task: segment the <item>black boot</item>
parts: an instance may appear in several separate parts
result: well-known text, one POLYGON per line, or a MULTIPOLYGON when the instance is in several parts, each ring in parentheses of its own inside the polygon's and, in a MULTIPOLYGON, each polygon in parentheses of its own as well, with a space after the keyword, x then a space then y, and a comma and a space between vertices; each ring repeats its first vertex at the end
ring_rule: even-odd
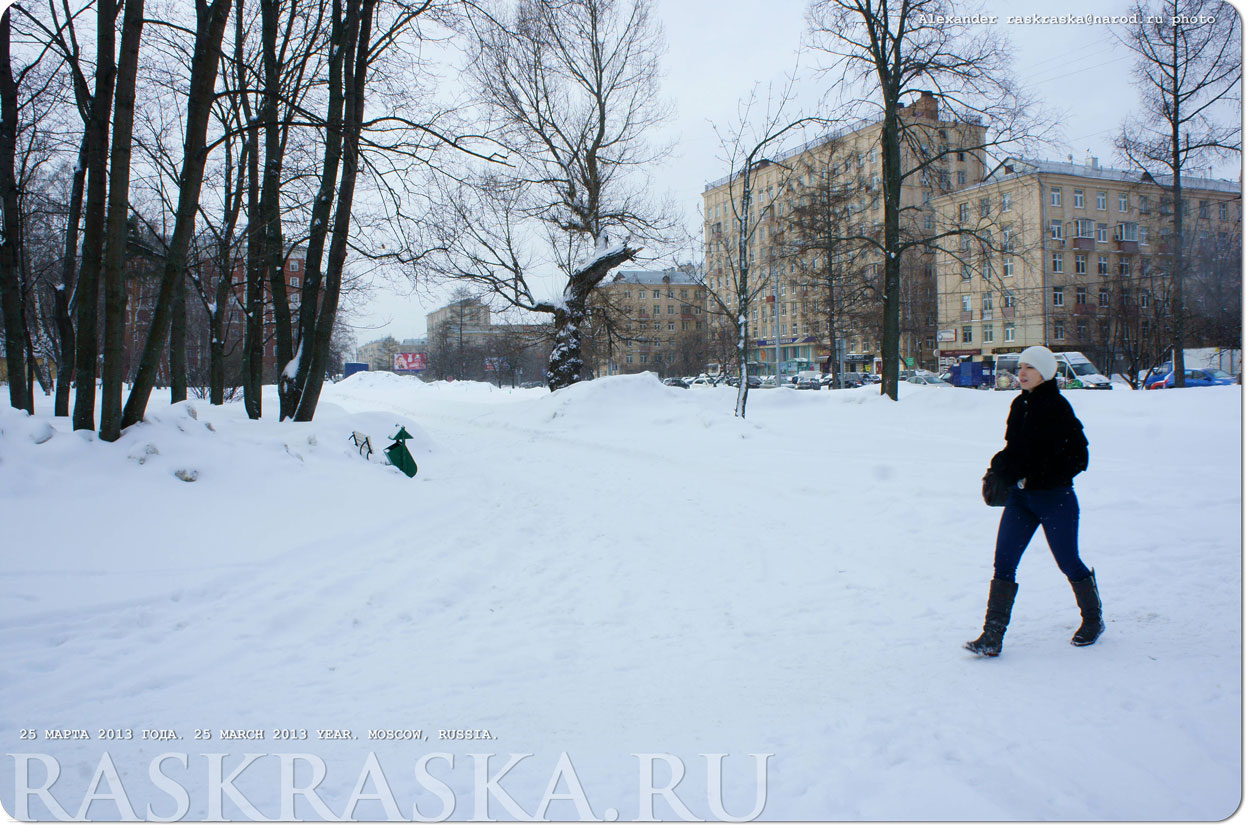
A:
POLYGON ((1078 646, 1091 646, 1105 629, 1101 613, 1101 603, 1093 571, 1089 576, 1083 580, 1071 582, 1082 617, 1082 623, 1071 639, 1072 644, 1078 646))
POLYGON ((991 582, 985 622, 982 635, 976 640, 965 644, 965 648, 980 655, 989 656, 998 656, 1001 651, 1003 636, 1008 625, 1018 586, 1015 582, 995 578, 991 582))

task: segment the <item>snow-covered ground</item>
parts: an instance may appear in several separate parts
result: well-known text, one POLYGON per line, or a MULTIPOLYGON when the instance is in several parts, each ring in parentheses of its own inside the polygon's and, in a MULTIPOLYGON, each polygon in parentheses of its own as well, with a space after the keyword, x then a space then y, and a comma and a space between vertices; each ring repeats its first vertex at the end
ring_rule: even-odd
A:
POLYGON ((732 418, 734 391, 666 389, 651 375, 594 380, 557 393, 418 381, 374 372, 328 387, 314 423, 294 424, 245 419, 241 405, 160 404, 112 445, 49 415, 0 410, 0 754, 0 801, 20 817, 293 817, 610 818, 913 819, 1216 820, 1238 808, 1242 782, 1241 388, 1068 393, 1091 441, 1091 468, 1078 478, 1082 555, 1097 572, 1109 629, 1091 649, 1068 645, 1079 618, 1070 588, 1038 534, 1019 571, 1020 592, 1001 658, 977 658, 960 647, 981 631, 998 512, 980 503, 980 475, 1001 441, 1010 394, 903 386, 898 404, 873 391, 752 390, 746 421, 732 418), (348 434, 368 432, 379 451, 400 423, 421 469, 414 479, 357 455, 348 434), (222 731, 264 732, 231 740, 222 731))

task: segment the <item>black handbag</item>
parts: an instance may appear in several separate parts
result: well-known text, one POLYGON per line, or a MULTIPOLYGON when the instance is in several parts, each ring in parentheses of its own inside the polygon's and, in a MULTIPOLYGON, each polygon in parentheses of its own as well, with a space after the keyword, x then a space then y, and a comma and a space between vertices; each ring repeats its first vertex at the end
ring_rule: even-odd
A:
POLYGON ((982 496, 987 506, 996 507, 1005 506, 1009 492, 1010 487, 1006 479, 991 469, 987 469, 982 481, 982 496))

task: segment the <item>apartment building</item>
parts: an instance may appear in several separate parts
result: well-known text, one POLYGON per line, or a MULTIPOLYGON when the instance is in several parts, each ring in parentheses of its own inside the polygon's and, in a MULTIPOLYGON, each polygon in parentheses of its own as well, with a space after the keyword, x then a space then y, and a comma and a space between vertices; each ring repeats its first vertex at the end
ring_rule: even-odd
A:
MULTIPOLYGON (((754 230, 747 242, 749 281, 756 298, 748 311, 749 363, 752 372, 770 372, 779 358, 783 373, 828 366, 834 345, 841 341, 847 369, 876 370, 880 369, 883 277, 880 251, 863 244, 832 243, 826 251, 811 242, 817 235, 806 223, 813 204, 829 204, 838 227, 825 233, 829 238, 879 237, 885 219, 881 177, 881 121, 868 119, 757 163, 751 171, 753 200, 749 220, 754 230)), ((937 224, 932 201, 941 194, 981 181, 987 171, 982 151, 986 129, 978 123, 956 120, 927 92, 899 112, 909 139, 904 144, 904 169, 920 168, 903 182, 902 197, 904 232, 916 237, 932 235, 937 224)), ((733 294, 739 258, 738 224, 733 204, 740 204, 744 179, 741 173, 708 184, 704 192, 706 282, 710 292, 722 298, 730 310, 737 309, 733 294)), ((933 366, 937 334, 936 285, 932 252, 919 249, 903 263, 901 356, 908 365, 933 366)), ((708 306, 713 328, 734 327, 732 315, 721 314, 721 305, 710 299, 708 306)))
POLYGON ((492 334, 491 313, 489 305, 476 298, 464 298, 452 302, 427 314, 427 337, 433 339, 450 337, 459 345, 475 347, 484 346, 492 334))
POLYGON ((707 317, 707 292, 693 271, 673 268, 665 270, 621 270, 594 291, 592 306, 598 313, 590 328, 592 333, 590 355, 583 355, 597 376, 653 371, 662 376, 690 374, 702 370, 706 359, 707 317))
MULTIPOLYGON (((1083 352, 1106 372, 1117 362, 1117 342, 1123 343, 1125 326, 1133 327, 1132 338, 1148 337, 1168 309, 1171 274, 1170 237, 1172 226, 1170 180, 1104 167, 1092 156, 1083 163, 1008 158, 979 184, 936 198, 933 203, 941 227, 971 229, 937 253, 939 363, 944 367, 964 358, 1016 351, 1033 344, 1083 352)), ((1230 181, 1183 177, 1182 218, 1191 250, 1195 246, 1240 247, 1241 217, 1240 183, 1230 181)))
MULTIPOLYGON (((145 343, 158 296, 163 265, 158 252, 159 241, 145 239, 148 244, 142 249, 131 239, 132 255, 127 265, 126 280, 127 299, 123 356, 127 378, 133 378, 145 343)), ((187 373, 191 384, 201 384, 207 377, 211 351, 207 304, 214 302, 222 270, 216 262, 206 260, 189 264, 189 270, 195 274, 184 287, 187 322, 187 373)), ((227 384, 233 384, 241 371, 246 331, 245 309, 246 297, 246 251, 240 251, 231 269, 228 305, 223 314, 223 341, 227 367, 227 384)), ((276 331, 272 288, 268 279, 263 282, 262 379, 265 384, 276 383, 276 331)), ((297 325, 307 249, 297 247, 288 252, 282 268, 293 333, 297 325)), ((168 384, 169 376, 167 354, 158 366, 157 384, 168 384)))

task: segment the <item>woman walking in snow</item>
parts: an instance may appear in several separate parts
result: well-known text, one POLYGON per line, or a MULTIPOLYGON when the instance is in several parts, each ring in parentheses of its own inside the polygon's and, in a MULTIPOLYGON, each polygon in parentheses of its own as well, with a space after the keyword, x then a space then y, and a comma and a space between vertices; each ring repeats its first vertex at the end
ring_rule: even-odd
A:
POLYGON ((1073 477, 1088 467, 1087 441, 1082 426, 1056 383, 1057 359, 1051 351, 1044 346, 1032 346, 1021 352, 1018 369, 1021 392, 1012 402, 1007 422, 1006 447, 994 456, 986 478, 996 478, 1007 493, 997 537, 994 566, 983 633, 979 638, 963 646, 983 656, 999 656, 1018 586, 1015 581, 1017 566, 1038 525, 1042 527, 1056 563, 1070 580, 1083 621, 1070 642, 1078 646, 1092 645, 1104 630, 1100 600, 1093 572, 1080 560, 1077 547, 1079 508, 1072 485, 1073 477))

